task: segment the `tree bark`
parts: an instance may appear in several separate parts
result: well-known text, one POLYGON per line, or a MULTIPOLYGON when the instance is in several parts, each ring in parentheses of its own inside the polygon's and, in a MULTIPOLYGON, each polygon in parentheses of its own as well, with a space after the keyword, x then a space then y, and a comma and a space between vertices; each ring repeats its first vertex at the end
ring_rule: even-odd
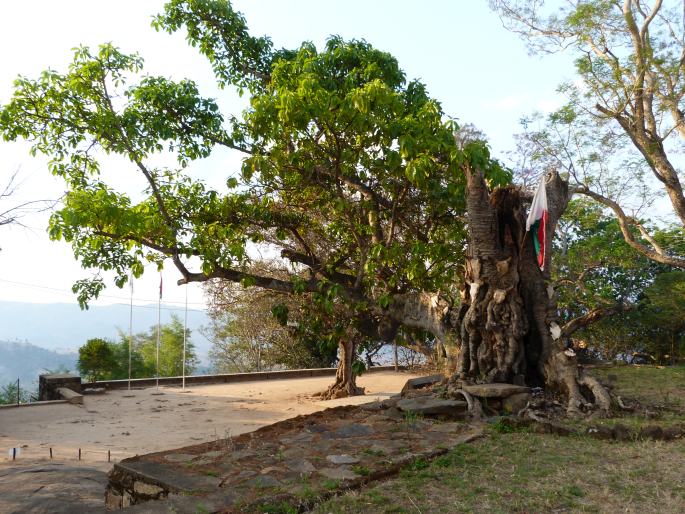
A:
POLYGON ((364 389, 356 386, 356 374, 354 373, 352 365, 354 361, 356 352, 356 343, 354 338, 345 338, 339 342, 339 359, 335 382, 325 391, 318 395, 324 400, 360 395, 364 395, 364 389))
MULTIPOLYGON (((608 396, 599 383, 579 375, 576 357, 566 349, 558 322, 554 292, 550 284, 550 252, 546 253, 543 271, 538 265, 531 236, 525 232, 526 211, 519 191, 513 185, 489 192, 481 173, 472 169, 467 175, 467 201, 469 241, 461 305, 454 324, 456 330, 457 372, 460 379, 478 382, 511 382, 544 387, 563 393, 568 400, 568 413, 575 414, 594 403, 602 411, 608 411, 608 396)), ((551 248, 554 230, 570 199, 568 184, 554 171, 546 177, 548 205, 548 228, 546 232, 546 248, 551 248)))

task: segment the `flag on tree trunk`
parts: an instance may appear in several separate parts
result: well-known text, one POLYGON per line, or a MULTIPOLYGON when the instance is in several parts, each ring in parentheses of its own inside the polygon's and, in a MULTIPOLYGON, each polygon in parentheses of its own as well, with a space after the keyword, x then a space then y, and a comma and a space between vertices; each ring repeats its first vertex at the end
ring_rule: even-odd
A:
POLYGON ((546 193, 545 179, 543 175, 534 196, 526 223, 526 231, 531 231, 538 264, 541 270, 544 270, 546 251, 546 238, 548 218, 548 207, 546 193))

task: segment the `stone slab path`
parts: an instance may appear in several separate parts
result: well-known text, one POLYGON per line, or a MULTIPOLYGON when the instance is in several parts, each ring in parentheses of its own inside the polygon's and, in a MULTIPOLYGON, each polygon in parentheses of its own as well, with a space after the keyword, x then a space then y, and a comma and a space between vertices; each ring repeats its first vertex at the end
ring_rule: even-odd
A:
POLYGON ((12 468, 0 469, 0 513, 7 514, 92 514, 106 512, 102 500, 107 481, 107 473, 101 469, 75 464, 61 464, 47 462, 39 464, 19 465, 12 468))
POLYGON ((125 512, 189 512, 261 512, 290 506, 299 509, 308 507, 333 495, 394 474, 417 459, 431 459, 482 435, 481 427, 461 421, 444 421, 423 418, 410 412, 402 412, 395 407, 395 399, 365 405, 338 407, 280 422, 240 436, 174 450, 154 453, 127 459, 116 464, 111 472, 106 501, 109 509, 126 508, 125 512))

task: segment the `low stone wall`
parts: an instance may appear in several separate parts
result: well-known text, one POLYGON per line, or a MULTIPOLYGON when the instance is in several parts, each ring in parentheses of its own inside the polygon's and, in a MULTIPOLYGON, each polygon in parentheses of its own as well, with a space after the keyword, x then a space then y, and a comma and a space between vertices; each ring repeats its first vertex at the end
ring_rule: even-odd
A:
POLYGON ((81 377, 77 375, 73 375, 69 373, 53 373, 39 375, 39 394, 38 399, 41 401, 46 401, 59 400, 63 399, 57 389, 66 388, 76 393, 80 394, 82 389, 81 377))
MULTIPOLYGON (((185 376, 186 385, 203 385, 252 381, 303 378, 329 376, 335 376, 337 368, 316 368, 308 369, 243 373, 185 376)), ((100 381, 81 384, 86 388, 127 389, 129 381, 125 380, 116 380, 100 381)), ((155 386, 158 380, 154 378, 144 378, 140 379, 131 379, 131 388, 142 388, 155 386)), ((168 386, 182 386, 182 376, 175 377, 159 377, 159 385, 168 386)), ((395 366, 378 366, 367 369, 366 373, 386 371, 395 371, 395 366)), ((404 370, 405 366, 400 366, 398 370, 404 370)))
POLYGON ((44 405, 48 405, 63 404, 70 403, 66 400, 52 400, 48 401, 39 401, 28 403, 12 404, 0 405, 0 410, 9 409, 29 407, 34 407, 44 405))

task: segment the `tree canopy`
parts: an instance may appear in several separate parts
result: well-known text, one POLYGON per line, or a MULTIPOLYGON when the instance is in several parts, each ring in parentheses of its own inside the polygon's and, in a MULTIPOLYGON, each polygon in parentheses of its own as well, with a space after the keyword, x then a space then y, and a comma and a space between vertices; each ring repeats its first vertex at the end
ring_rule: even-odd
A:
POLYGON ((529 128, 525 135, 534 148, 531 155, 545 166, 551 165, 568 172, 577 190, 612 210, 618 221, 622 236, 631 247, 654 261, 683 268, 685 264, 684 254, 656 240, 645 226, 641 215, 654 197, 645 189, 644 172, 652 177, 660 193, 668 196, 675 219, 679 221, 681 241, 685 217, 685 203, 677 157, 685 141, 685 119, 682 104, 685 94, 685 47, 683 10, 681 3, 658 0, 650 4, 643 0, 574 0, 552 7, 542 0, 491 0, 491 6, 498 12, 507 28, 521 34, 533 52, 570 52, 573 56, 578 80, 562 84, 560 90, 569 101, 563 108, 549 116, 539 130, 529 128))
POLYGON ((88 340, 84 345, 79 348, 79 356, 77 364, 80 373, 89 381, 95 381, 105 378, 110 378, 114 370, 119 367, 122 363, 117 361, 114 346, 111 342, 100 338, 94 338, 88 340))
MULTIPOLYGON (((398 295, 421 291, 448 291, 454 283, 464 243, 464 167, 481 169, 491 186, 508 182, 511 175, 494 159, 483 141, 472 140, 458 146, 453 136, 456 126, 418 80, 407 80, 394 57, 364 42, 331 37, 322 50, 307 42, 293 50, 274 50, 270 39, 250 36, 243 17, 224 1, 206 2, 173 0, 153 22, 156 28, 170 32, 186 30, 188 41, 210 60, 219 85, 250 96, 249 107, 241 114, 220 113, 216 101, 202 97, 193 80, 174 82, 163 77, 139 77, 144 63, 138 55, 126 55, 110 44, 95 51, 79 47, 67 72, 45 71, 38 79, 17 78, 13 99, 0 111, 0 128, 5 139, 25 138, 32 142, 34 151, 50 156, 50 171, 64 178, 69 188, 61 208, 51 218, 50 237, 69 241, 84 268, 114 271, 118 286, 143 273, 144 262, 171 260, 186 282, 217 278, 288 293, 310 293, 325 311, 339 301, 353 306, 353 311, 380 315, 398 295), (242 168, 226 174, 226 189, 214 190, 193 173, 193 161, 207 157, 219 146, 242 153, 242 168), (145 197, 138 202, 129 192, 117 190, 101 176, 99 159, 103 153, 123 156, 128 163, 120 173, 135 173, 146 181, 145 197), (255 268, 255 249, 279 257, 291 267, 285 279, 255 268), (179 164, 173 168, 154 167, 158 154, 172 154, 179 164)), ((103 281, 98 276, 78 282, 74 287, 83 305, 103 289, 103 281)))

